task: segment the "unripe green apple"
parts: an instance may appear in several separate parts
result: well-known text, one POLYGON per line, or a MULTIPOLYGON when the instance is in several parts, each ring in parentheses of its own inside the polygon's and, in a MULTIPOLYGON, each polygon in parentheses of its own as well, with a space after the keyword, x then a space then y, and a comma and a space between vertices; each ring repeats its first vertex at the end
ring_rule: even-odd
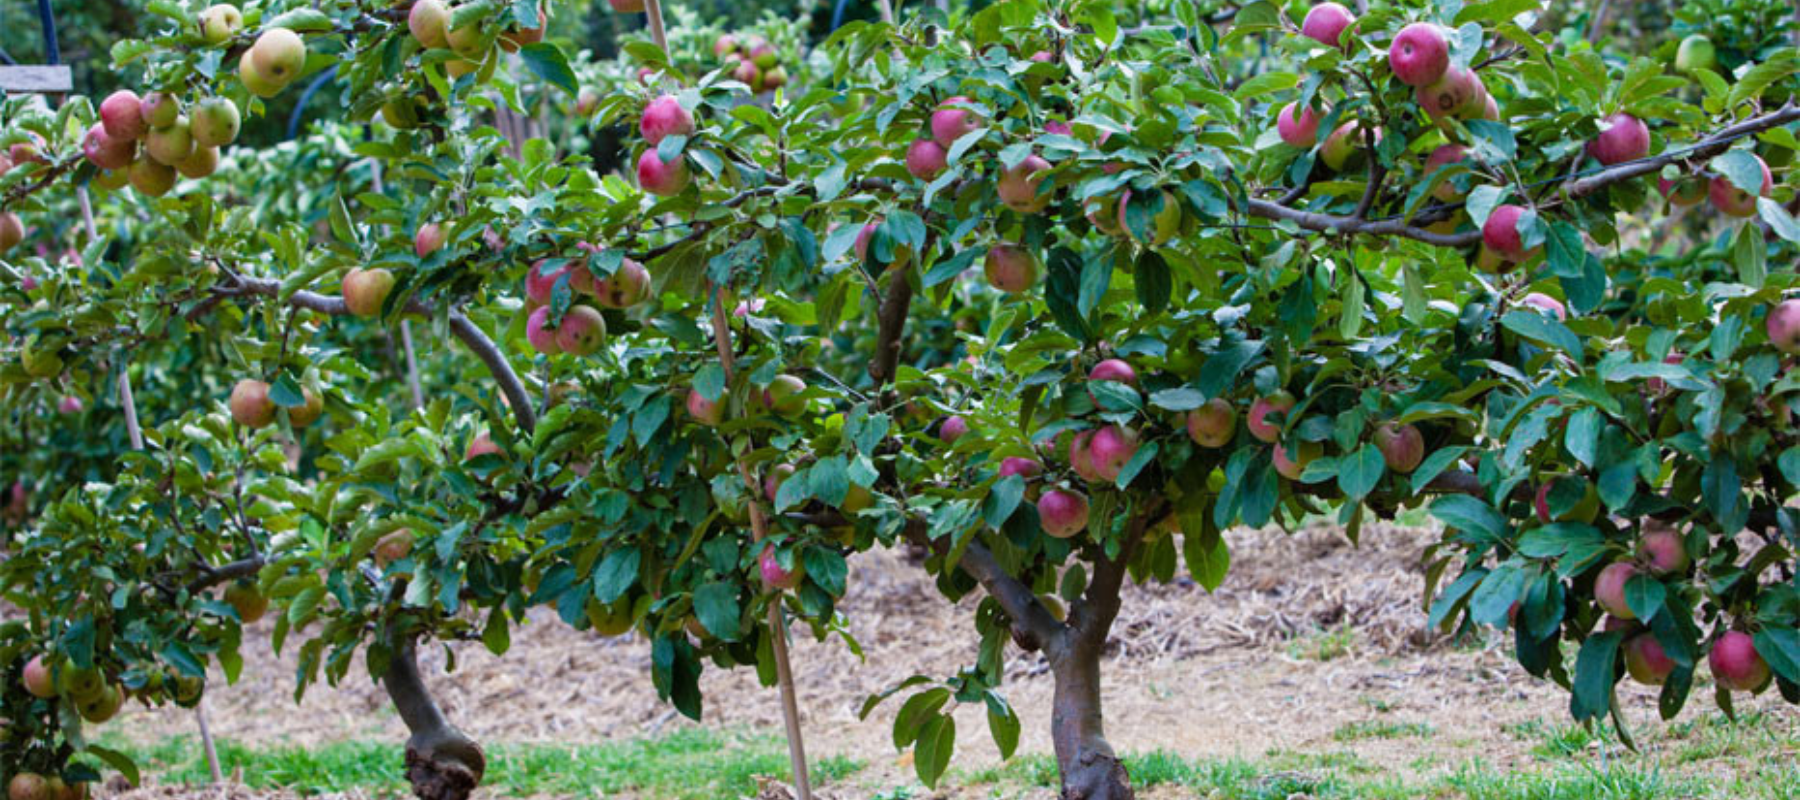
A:
POLYGON ((192 138, 198 147, 221 147, 233 144, 241 128, 241 114, 236 104, 224 97, 208 97, 193 108, 190 124, 192 138))
POLYGON ((395 280, 391 272, 385 269, 378 268, 371 270, 353 269, 342 279, 342 293, 346 306, 355 316, 372 317, 379 315, 384 302, 393 288, 395 280))
POLYGON ((1707 36, 1700 34, 1694 34, 1683 39, 1678 48, 1674 66, 1678 71, 1690 73, 1700 69, 1717 71, 1716 48, 1707 36))
POLYGON ((260 98, 271 98, 278 94, 285 88, 286 84, 272 79, 263 74, 257 67, 252 56, 253 50, 245 50, 239 61, 239 79, 250 93, 260 98))
POLYGON ((188 158, 182 160, 174 165, 176 169, 182 176, 193 179, 203 178, 209 176, 215 172, 220 162, 220 152, 218 147, 196 147, 188 158))
POLYGON ((139 158, 129 169, 128 178, 132 186, 140 192, 148 196, 157 197, 165 195, 174 187, 177 177, 174 168, 149 158, 139 158))
POLYGON ((248 52, 258 74, 269 81, 284 86, 293 82, 303 71, 307 53, 305 42, 296 32, 283 28, 273 28, 263 32, 248 52))
POLYGON ((177 116, 175 121, 165 126, 153 127, 145 138, 144 151, 151 158, 161 163, 172 167, 187 159, 193 154, 195 146, 189 121, 185 116, 177 116))
POLYGON ((447 39, 449 49, 466 59, 479 60, 485 55, 489 43, 481 27, 476 24, 470 24, 448 30, 447 39))
POLYGON ((179 99, 165 92, 151 92, 142 98, 140 108, 140 117, 149 128, 163 127, 173 124, 181 113, 179 99))
POLYGON ((1119 225, 1132 240, 1146 246, 1157 246, 1173 238, 1179 231, 1182 218, 1181 208, 1174 196, 1163 190, 1157 190, 1161 197, 1161 207, 1149 221, 1148 231, 1149 240, 1141 240, 1128 222, 1128 212, 1131 206, 1132 191, 1127 190, 1118 205, 1119 225))
POLYGON ((203 11, 200 18, 203 37, 209 44, 219 45, 228 41, 242 29, 243 23, 241 12, 236 6, 229 4, 216 4, 203 11))
POLYGON ((427 49, 439 49, 448 47, 447 32, 451 13, 440 0, 415 0, 408 14, 408 27, 411 34, 421 47, 427 49))

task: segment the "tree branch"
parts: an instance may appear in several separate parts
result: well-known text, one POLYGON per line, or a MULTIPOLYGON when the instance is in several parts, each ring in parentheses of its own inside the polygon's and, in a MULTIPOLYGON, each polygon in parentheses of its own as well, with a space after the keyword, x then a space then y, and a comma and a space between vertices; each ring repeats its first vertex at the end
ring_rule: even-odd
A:
POLYGON ((901 351, 901 338, 914 292, 907 272, 901 271, 892 275, 888 292, 881 305, 878 314, 878 338, 868 371, 877 386, 884 386, 894 378, 901 351))
MULTIPOLYGON (((1060 645, 1070 627, 1055 619, 1025 584, 1007 572, 989 550, 978 542, 971 542, 965 549, 957 567, 978 581, 1011 618, 1016 640, 1029 649, 1029 644, 1047 650, 1060 645)), ((948 537, 934 541, 927 537, 923 522, 909 519, 904 532, 908 540, 943 556, 948 554, 951 544, 948 537)))

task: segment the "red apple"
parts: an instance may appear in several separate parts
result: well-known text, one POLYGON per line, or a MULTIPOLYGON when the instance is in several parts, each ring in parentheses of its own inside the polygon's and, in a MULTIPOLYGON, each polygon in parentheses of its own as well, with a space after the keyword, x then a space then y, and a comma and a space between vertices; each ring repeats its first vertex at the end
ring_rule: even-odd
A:
POLYGON ((46 699, 55 697, 57 693, 51 669, 45 662, 42 655, 37 655, 29 660, 23 670, 22 681, 24 687, 28 693, 35 697, 46 699))
POLYGON ((84 404, 80 397, 73 395, 66 395, 59 399, 57 409, 60 414, 67 415, 79 414, 84 409, 84 404))
POLYGON ((551 310, 548 305, 541 305, 530 312, 526 324, 526 332, 527 340, 534 350, 544 355, 556 355, 563 352, 557 340, 556 330, 549 327, 549 317, 551 310))
POLYGON ((910 143, 905 156, 905 165, 909 174, 920 180, 929 182, 936 179, 947 167, 947 150, 935 141, 927 138, 922 138, 910 143))
POLYGON ((1318 126, 1323 115, 1309 107, 1297 111, 1298 103, 1289 103, 1278 112, 1277 131, 1282 141, 1291 146, 1304 149, 1312 147, 1317 141, 1318 126))
POLYGON ((1110 425, 1095 432, 1088 443, 1088 450, 1093 470, 1102 481, 1115 482, 1124 467, 1137 452, 1139 444, 1137 433, 1120 425, 1110 425))
POLYGON ((979 129, 982 125, 973 111, 959 106, 974 102, 969 98, 962 96, 954 96, 944 101, 931 115, 929 125, 933 139, 941 146, 947 150, 960 138, 979 129))
POLYGON ((1673 205, 1681 207, 1693 206, 1707 199, 1709 192, 1708 181, 1685 177, 1671 183, 1669 179, 1658 177, 1658 191, 1673 205))
POLYGON ((763 483, 764 492, 768 502, 772 503, 776 502, 780 485, 797 472, 797 468, 793 464, 781 463, 771 468, 765 476, 763 483))
POLYGON ((555 331, 557 347, 564 352, 579 356, 586 356, 595 353, 604 345, 606 334, 604 318, 596 309, 583 305, 570 306, 555 331))
POLYGON ((1191 439, 1200 446, 1217 449, 1229 444, 1235 434, 1237 419, 1237 413, 1230 403, 1222 398, 1214 398, 1186 414, 1186 427, 1191 439))
POLYGON ((1729 691, 1759 693, 1770 683, 1771 672, 1766 662, 1756 650, 1753 637, 1746 633, 1736 630, 1727 632, 1714 643, 1708 657, 1709 666, 1718 685, 1729 691))
POLYGON ((1416 426, 1388 421, 1379 426, 1372 435, 1372 441, 1381 453, 1387 467, 1399 473, 1411 473, 1421 462, 1425 454, 1423 436, 1416 426))
MULTIPOLYGON (((1466 156, 1466 148, 1456 144, 1447 144, 1438 147, 1429 154, 1424 163, 1424 172, 1427 177, 1443 167, 1461 162, 1466 156)), ((1457 191, 1453 183, 1447 180, 1433 189, 1432 196, 1442 202, 1451 203, 1462 199, 1465 195, 1457 191)))
POLYGON ((228 401, 228 406, 231 415, 237 423, 249 428, 262 428, 274 423, 277 407, 269 396, 270 386, 264 381, 253 379, 242 379, 235 384, 228 401))
POLYGON ((1781 352, 1792 355, 1800 355, 1800 298, 1788 298, 1769 310, 1766 321, 1767 334, 1771 345, 1781 352))
POLYGON ((116 138, 109 134, 103 126, 97 123, 90 128, 83 137, 82 148, 84 157, 97 168, 107 170, 127 170, 137 155, 137 140, 129 138, 116 138))
POLYGON ((1639 573, 1637 567, 1628 562, 1620 561, 1608 565, 1600 571, 1594 585, 1594 595, 1596 603, 1604 610, 1615 617, 1624 620, 1632 620, 1636 619, 1626 600, 1625 588, 1628 581, 1639 573))
POLYGON ((1046 533, 1055 538, 1068 539, 1082 532, 1087 526, 1089 509, 1087 499, 1080 493, 1056 487, 1043 493, 1036 504, 1041 526, 1046 533))
POLYGON ((1043 474, 1043 464, 1033 459, 1021 457, 1006 457, 1002 461, 997 473, 1002 478, 1015 475, 1028 479, 1043 474))
POLYGON ((1130 206, 1132 192, 1128 189, 1122 196, 1118 205, 1119 227, 1134 241, 1145 246, 1153 247, 1168 241, 1180 232, 1182 213, 1179 203, 1168 191, 1156 190, 1161 197, 1161 208, 1152 216, 1147 233, 1150 239, 1141 241, 1128 223, 1126 214, 1130 206))
POLYGON ((148 130, 148 125, 142 116, 142 102, 136 93, 126 89, 122 89, 112 93, 101 102, 99 109, 100 123, 108 135, 117 140, 134 140, 143 136, 148 130))
POLYGON ((1051 166, 1045 159, 1033 153, 1011 168, 1002 170, 998 183, 997 192, 1003 204, 1016 212, 1024 214, 1036 213, 1047 207, 1052 198, 1053 192, 1040 190, 1047 178, 1039 173, 1049 170, 1051 166))
POLYGON ((1068 459, 1073 470, 1084 480, 1090 482, 1097 482, 1101 480, 1099 473, 1095 470, 1090 445, 1093 436, 1095 432, 1091 430, 1076 433, 1071 440, 1068 452, 1068 459))
POLYGON ((1668 657, 1661 645, 1651 632, 1642 632, 1625 641, 1625 661, 1627 670, 1633 679, 1644 685, 1651 686, 1663 685, 1676 666, 1672 659, 1668 657))
POLYGON ((1431 85, 1443 76, 1449 66, 1449 46, 1443 32, 1438 26, 1427 23, 1412 23, 1403 28, 1395 37, 1389 49, 1389 66, 1395 77, 1405 84, 1416 87, 1431 85))
POLYGON ((1301 35, 1311 38, 1325 45, 1332 47, 1341 47, 1341 33, 1355 21, 1354 15, 1344 6, 1335 2, 1325 2, 1314 6, 1308 11, 1301 25, 1301 35))
POLYGON ((1297 401, 1293 395, 1285 391, 1278 391, 1266 397, 1259 398, 1253 402, 1246 420, 1246 427, 1254 438, 1267 443, 1275 443, 1279 438, 1283 427, 1267 419, 1270 413, 1288 414, 1295 406, 1297 401))
POLYGON ((1482 231, 1484 244, 1492 251, 1507 261, 1515 263, 1526 260, 1533 254, 1525 249, 1522 233, 1518 230, 1518 222, 1527 209, 1520 206, 1511 204, 1503 204, 1493 210, 1484 224, 1482 231))
MULTIPOLYGON (((1714 176, 1709 185, 1709 196, 1714 206, 1721 212, 1734 217, 1750 217, 1757 213, 1757 196, 1753 196, 1739 188, 1723 175, 1714 176)), ((1763 177, 1759 196, 1767 196, 1773 191, 1772 176, 1766 163, 1759 157, 1753 156, 1761 168, 1763 177)))
POLYGON ((1039 269, 1037 259, 1031 251, 1016 245, 1001 243, 990 248, 984 260, 984 276, 994 288, 1007 293, 1021 293, 1029 290, 1036 282, 1039 269))
MULTIPOLYGON (((880 226, 882 220, 878 218, 865 224, 859 232, 852 247, 858 261, 866 263, 870 257, 874 237, 880 226)), ((891 262, 887 264, 888 269, 895 270, 902 269, 909 263, 912 252, 910 246, 894 244, 891 262)))
POLYGON ((640 123, 640 132, 651 146, 657 145, 666 137, 671 135, 684 136, 691 135, 695 128, 694 118, 690 112, 684 108, 674 95, 665 94, 650 102, 643 113, 640 123))
POLYGON ((1560 321, 1566 321, 1566 310, 1563 303, 1545 294, 1537 292, 1532 292, 1524 296, 1521 300, 1521 305, 1537 308, 1556 317, 1560 321))
POLYGON ((652 147, 643 151, 637 163, 637 174, 639 185, 644 191, 657 196, 670 197, 678 194, 689 185, 691 177, 684 158, 678 156, 673 162, 665 163, 659 158, 656 149, 652 147))
POLYGON ((959 415, 953 415, 946 418, 940 425, 938 431, 938 438, 945 443, 953 443, 967 433, 969 429, 966 419, 959 415))
POLYGON ((432 222, 421 225, 415 233, 415 253, 417 257, 422 259, 442 248, 446 240, 446 233, 440 224, 432 222))
POLYGON ((1299 480, 1308 464, 1323 454, 1323 445, 1319 442, 1299 442, 1294 452, 1290 453, 1287 448, 1278 443, 1274 445, 1272 457, 1273 465, 1278 474, 1290 480, 1299 480))
POLYGON ((697 422, 705 426, 714 427, 718 426, 723 420, 725 410, 722 397, 719 401, 708 400, 697 390, 691 388, 686 400, 686 409, 689 415, 697 422))
POLYGON ((759 556, 759 570, 765 591, 776 592, 792 590, 798 588, 804 578, 804 569, 798 553, 794 553, 794 564, 792 569, 786 569, 781 566, 773 544, 766 544, 759 556))
MULTIPOLYGON (((626 257, 611 276, 593 281, 592 293, 600 305, 607 308, 623 309, 638 304, 648 297, 652 284, 651 277, 643 265, 626 257)), ((578 274, 592 275, 587 270, 583 269, 578 274)))
POLYGON ((1605 118, 1600 135, 1586 145, 1586 153, 1605 165, 1613 165, 1642 158, 1649 154, 1650 136, 1646 123, 1629 114, 1620 111, 1605 118))
POLYGON ((1653 574, 1664 575, 1685 572, 1690 564, 1683 537, 1672 528, 1658 527, 1646 530, 1641 536, 1638 543, 1640 555, 1653 574))
POLYGON ((1415 99, 1433 120, 1459 115, 1473 103, 1476 109, 1480 108, 1481 85, 1473 70, 1458 67, 1445 70, 1439 78, 1431 83, 1415 88, 1415 99))

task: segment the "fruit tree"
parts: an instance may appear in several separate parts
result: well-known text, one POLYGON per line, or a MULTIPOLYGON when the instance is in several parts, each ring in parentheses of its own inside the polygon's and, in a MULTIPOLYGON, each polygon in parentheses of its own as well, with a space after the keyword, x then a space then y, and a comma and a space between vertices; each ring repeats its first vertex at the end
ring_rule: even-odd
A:
POLYGON ((785 683, 788 628, 855 647, 837 608, 855 552, 916 546, 946 600, 977 594, 971 666, 893 686, 892 727, 927 783, 942 775, 956 744, 955 705, 981 707, 1003 755, 1015 749, 1020 722, 1003 697, 1007 648, 1040 651, 1055 679, 1052 737, 1065 798, 1131 798, 1131 781, 1104 737, 1100 664, 1125 581, 1225 580, 1230 558, 1220 530, 1330 517, 1353 539, 1366 520, 1424 507, 1446 528, 1429 558, 1433 624, 1509 626, 1526 669, 1569 686, 1577 719, 1616 718, 1618 680, 1662 685, 1662 713, 1673 716, 1708 674, 1718 704, 1770 687, 1800 702, 1800 597, 1794 580, 1800 440, 1791 423, 1800 335, 1793 172, 1800 58, 1782 2, 1743 0, 1738 16, 1685 12, 1674 27, 1642 28, 1633 11, 1517 0, 1359 5, 1038 0, 910 5, 812 37, 780 22, 730 32, 654 0, 610 0, 648 23, 610 63, 586 59, 556 25, 589 4, 486 0, 267 0, 238 7, 175 0, 148 4, 155 21, 110 50, 123 90, 54 104, 6 99, 0 203, 9 538, 0 580, 18 613, 0 629, 5 680, 0 762, 19 799, 80 794, 100 764, 136 771, 88 735, 126 703, 197 703, 211 674, 235 680, 248 622, 299 654, 298 686, 377 679, 410 729, 405 770, 421 798, 463 798, 482 779, 484 753, 439 711, 416 664, 419 648, 467 638, 500 653, 534 607, 574 628, 652 642, 651 687, 685 715, 702 715, 698 678, 709 663, 785 683), (276 98, 334 69, 337 102, 301 141, 263 149, 235 144, 276 98))

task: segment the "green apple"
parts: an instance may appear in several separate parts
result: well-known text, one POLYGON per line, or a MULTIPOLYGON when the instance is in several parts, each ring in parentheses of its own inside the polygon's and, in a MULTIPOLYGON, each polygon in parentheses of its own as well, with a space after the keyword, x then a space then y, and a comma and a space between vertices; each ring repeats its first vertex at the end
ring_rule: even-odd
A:
POLYGON ((1716 49, 1710 39, 1701 34, 1693 34, 1684 39, 1679 45, 1674 65, 1678 71, 1690 73, 1699 69, 1717 71, 1716 49))

